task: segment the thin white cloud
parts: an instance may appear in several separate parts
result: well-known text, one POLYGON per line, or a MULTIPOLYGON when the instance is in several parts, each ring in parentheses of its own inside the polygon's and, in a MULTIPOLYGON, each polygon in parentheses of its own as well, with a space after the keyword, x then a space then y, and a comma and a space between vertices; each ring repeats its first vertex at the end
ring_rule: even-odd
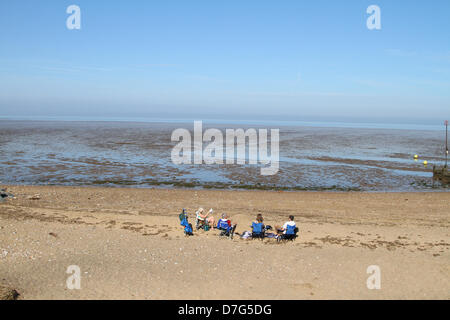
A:
POLYGON ((409 57, 416 56, 417 54, 416 52, 412 51, 407 51, 399 49, 386 49, 385 52, 390 55, 392 56, 401 57, 409 57))

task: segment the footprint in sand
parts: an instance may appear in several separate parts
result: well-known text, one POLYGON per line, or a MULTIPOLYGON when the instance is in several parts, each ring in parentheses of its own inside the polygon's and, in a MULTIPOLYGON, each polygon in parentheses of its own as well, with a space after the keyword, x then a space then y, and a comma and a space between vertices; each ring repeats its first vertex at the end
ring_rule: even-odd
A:
POLYGON ((303 288, 308 289, 310 290, 314 288, 312 284, 310 283, 295 283, 291 285, 295 288, 303 288))

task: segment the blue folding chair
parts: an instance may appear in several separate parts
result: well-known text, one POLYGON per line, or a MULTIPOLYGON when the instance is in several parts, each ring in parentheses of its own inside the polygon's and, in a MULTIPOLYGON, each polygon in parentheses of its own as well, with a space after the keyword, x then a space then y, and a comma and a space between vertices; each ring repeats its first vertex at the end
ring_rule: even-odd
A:
POLYGON ((278 236, 277 241, 279 242, 285 240, 293 241, 294 240, 297 238, 298 228, 295 226, 288 225, 286 228, 286 232, 278 236))
POLYGON ((252 237, 253 239, 258 238, 263 239, 265 236, 265 232, 264 225, 263 223, 259 223, 253 222, 251 228, 252 226, 252 237))
POLYGON ((229 226, 227 220, 221 219, 218 221, 217 228, 217 229, 221 230, 220 236, 226 236, 231 238, 229 239, 233 239, 234 232, 236 228, 237 225, 229 226))

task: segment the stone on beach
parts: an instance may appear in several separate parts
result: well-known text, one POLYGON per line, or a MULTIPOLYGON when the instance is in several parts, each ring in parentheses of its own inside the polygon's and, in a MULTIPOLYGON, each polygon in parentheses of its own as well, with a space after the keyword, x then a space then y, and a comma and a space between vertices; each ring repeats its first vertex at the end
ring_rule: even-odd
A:
POLYGON ((11 193, 7 192, 7 189, 0 189, 0 202, 2 202, 6 200, 7 199, 13 199, 14 197, 15 196, 11 193))
POLYGON ((0 285, 0 300, 15 300, 18 298, 19 294, 16 290, 2 285, 0 285))

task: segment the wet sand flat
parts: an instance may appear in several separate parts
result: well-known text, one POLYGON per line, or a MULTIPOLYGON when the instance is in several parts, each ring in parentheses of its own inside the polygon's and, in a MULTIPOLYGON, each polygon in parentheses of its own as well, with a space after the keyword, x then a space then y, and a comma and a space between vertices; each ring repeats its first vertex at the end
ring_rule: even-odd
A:
POLYGON ((214 164, 174 164, 170 155, 177 142, 171 141, 171 133, 179 127, 192 131, 194 123, 167 123, 55 121, 10 121, 0 120, 0 181, 4 184, 90 186, 171 187, 229 189, 243 189, 313 191, 448 191, 448 187, 432 183, 432 165, 443 165, 445 135, 440 130, 365 128, 286 126, 257 126, 229 124, 204 124, 203 129, 218 128, 223 134, 226 129, 248 128, 261 129, 275 128, 280 130, 279 171, 274 175, 260 175, 261 165, 250 164, 246 155, 245 165, 237 165, 235 155, 225 153, 223 157, 233 160, 235 164, 220 165, 214 164), (419 157, 416 162, 413 157, 416 153, 419 157), (428 161, 427 167, 422 164, 424 160, 428 161))
POLYGON ((16 289, 22 299, 320 299, 450 299, 450 192, 425 193, 299 192, 110 188, 90 187, 13 186, 6 186, 17 198, 0 203, 0 284, 16 289), (201 207, 214 208, 216 220, 221 212, 227 212, 238 226, 238 234, 248 229, 256 214, 262 213, 266 223, 273 226, 284 223, 288 215, 293 214, 300 229, 300 237, 294 242, 278 244, 272 239, 263 240, 220 239, 216 230, 196 232, 193 237, 185 238, 177 216, 185 207, 193 224, 195 208, 201 207), (66 285, 67 267, 75 264, 81 269, 81 290, 69 290, 66 285), (369 275, 366 271, 369 265, 378 265, 381 271, 381 290, 369 290, 365 284, 369 275), (38 193, 40 200, 28 199, 38 193))

